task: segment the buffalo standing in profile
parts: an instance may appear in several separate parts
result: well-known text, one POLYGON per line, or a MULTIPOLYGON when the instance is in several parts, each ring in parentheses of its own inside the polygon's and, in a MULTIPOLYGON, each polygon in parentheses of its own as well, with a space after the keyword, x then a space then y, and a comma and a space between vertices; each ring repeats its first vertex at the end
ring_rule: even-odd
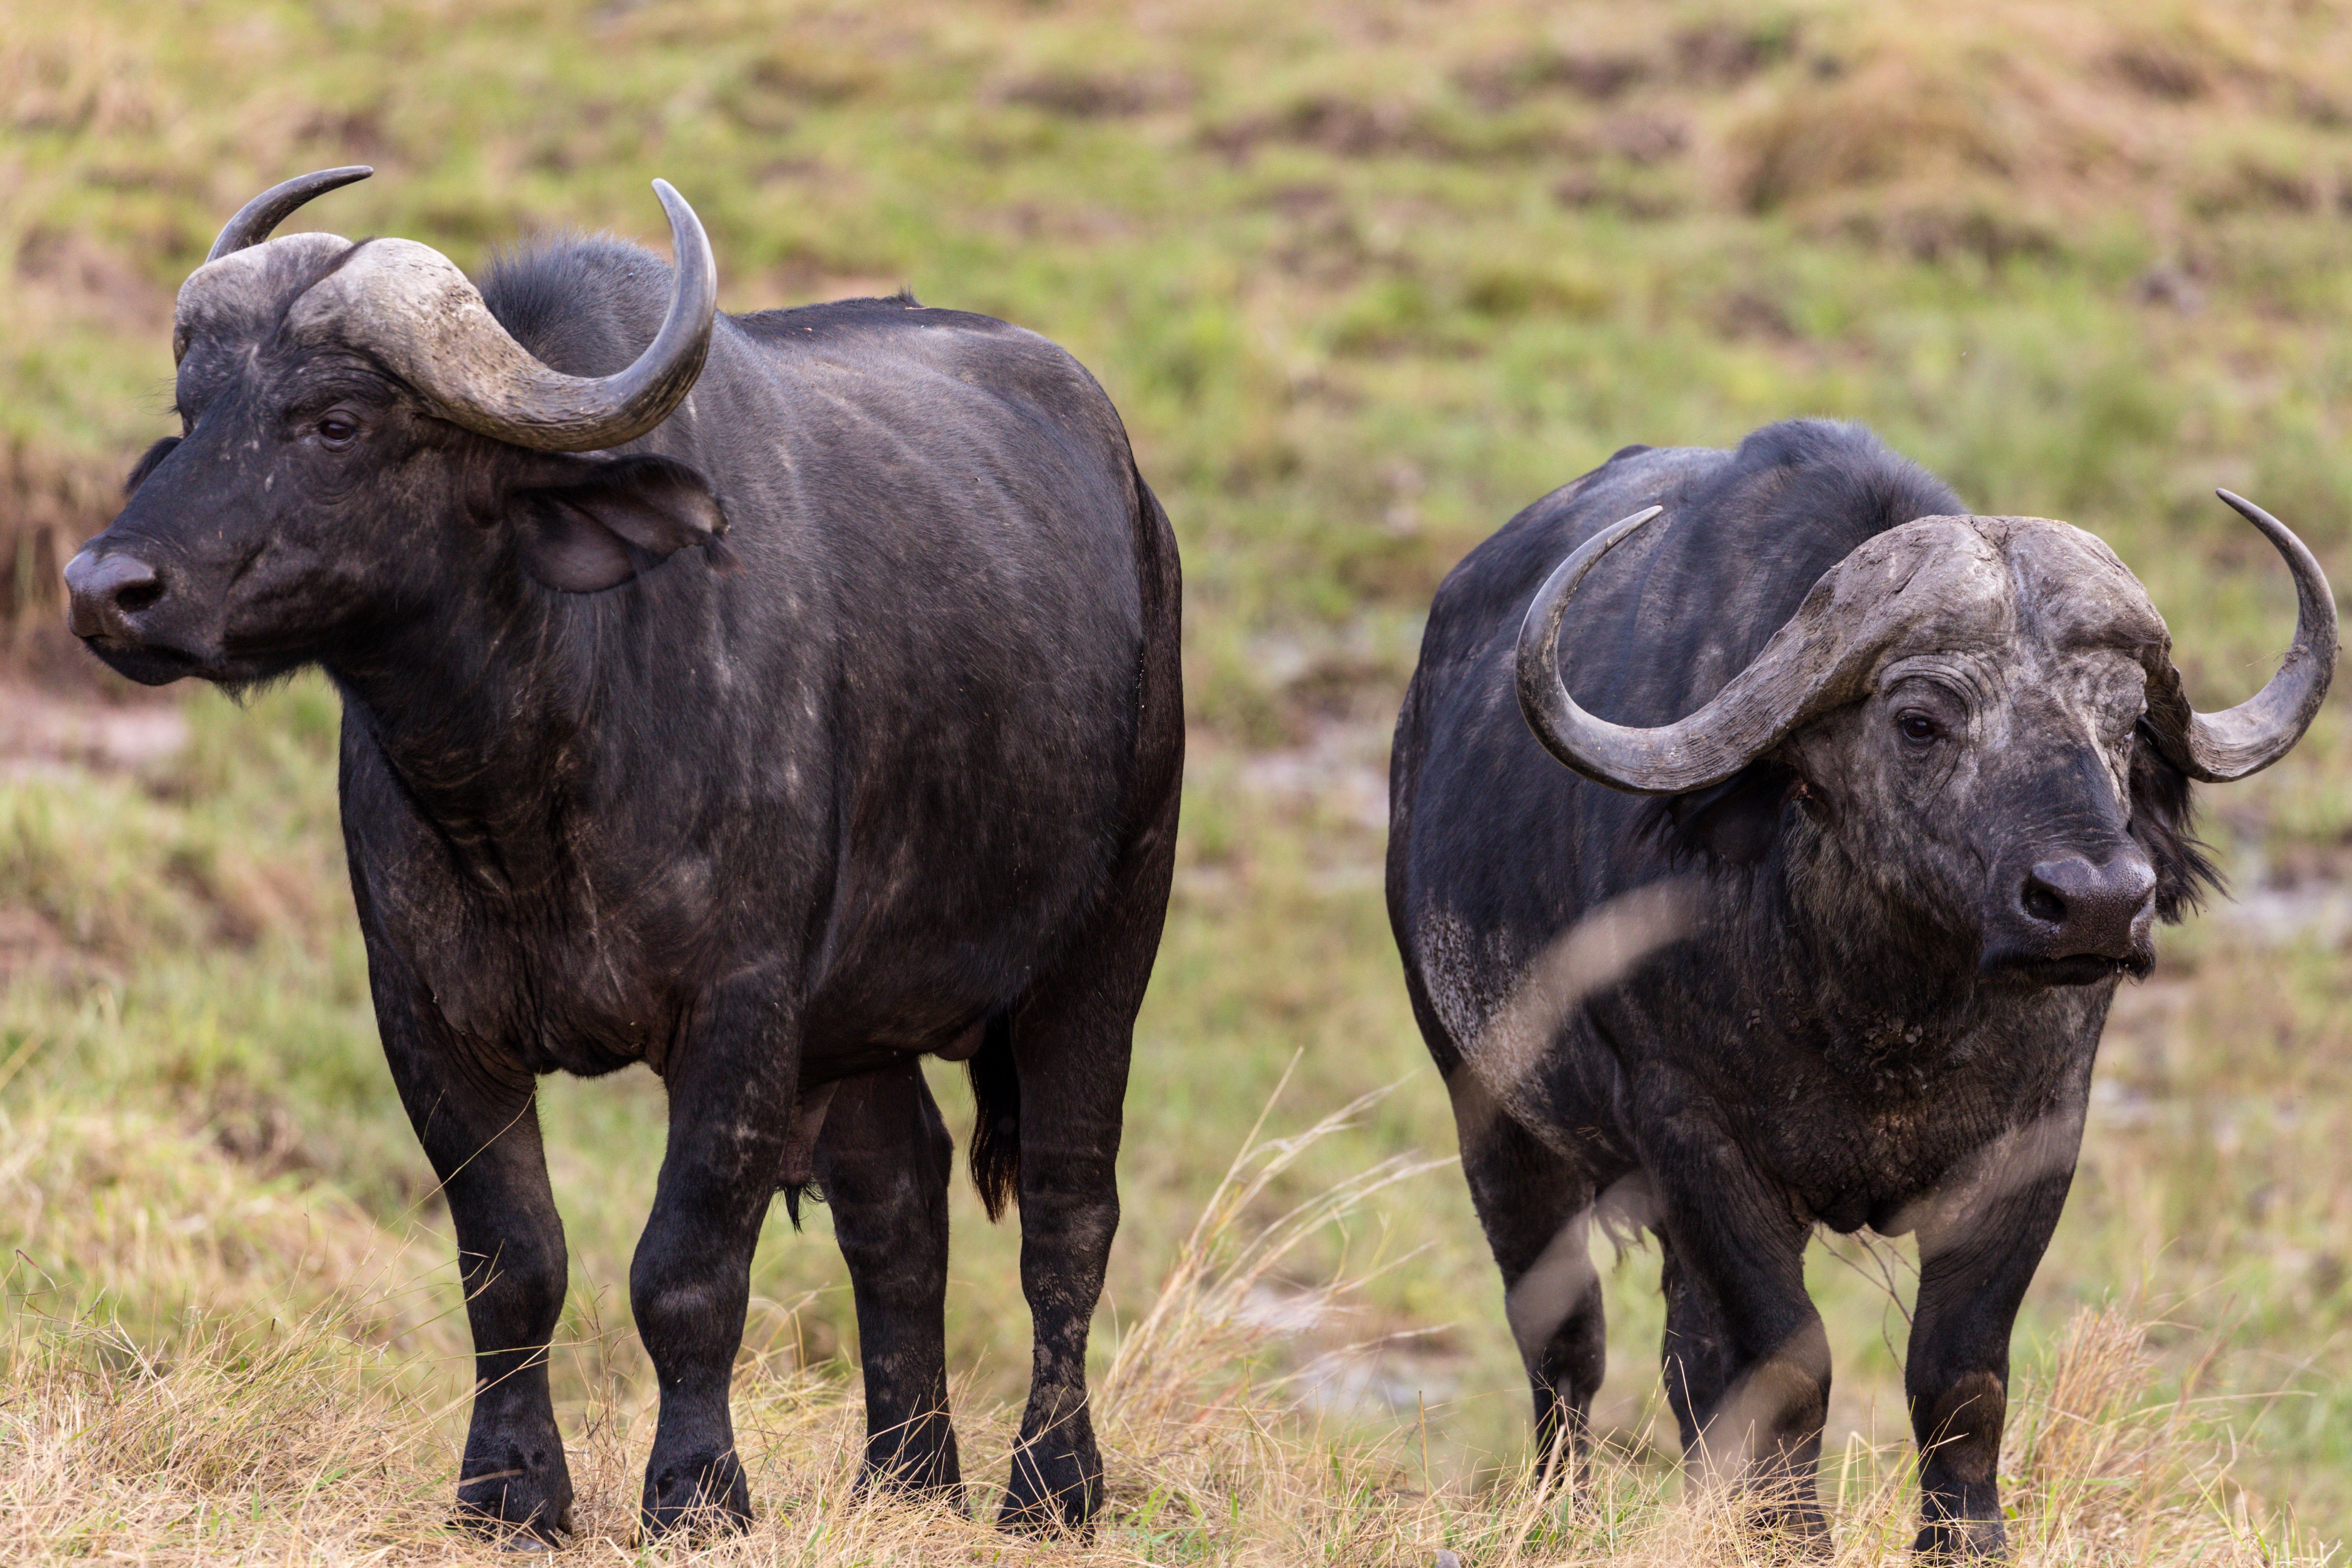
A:
POLYGON ((317 663, 342 692, 341 816, 383 1046, 456 1226, 479 1378, 459 1478, 460 1517, 546 1538, 568 1527, 572 1495, 544 1365, 566 1289, 566 1258, 533 1107, 537 1076, 650 1064, 668 1090, 668 1151, 629 1282, 636 1325, 659 1378, 660 1414, 642 1499, 648 1530, 750 1510, 728 1398, 756 1239, 773 1193, 821 1181, 853 1281, 870 1424, 862 1477, 952 1495, 961 1484, 943 1364, 950 1139, 918 1065, 924 1053, 969 1059, 981 1114, 972 1168, 992 1212, 1017 1194, 1035 1362, 1002 1520, 1083 1524, 1102 1496, 1084 1352, 1118 1213, 1114 1174, 1132 1027, 1166 910, 1181 771, 1178 556, 1110 402, 1080 365, 1033 333, 900 298, 719 317, 711 256, 691 210, 661 183, 678 264, 607 240, 551 243, 499 263, 479 289, 439 253, 408 241, 268 233, 306 199, 369 173, 349 168, 289 181, 240 211, 179 293, 174 340, 182 433, 139 463, 123 512, 68 568, 73 629, 133 679, 247 684, 317 663))
POLYGON ((2190 781, 2233 781, 2277 761, 2298 741, 2326 692, 2337 646, 2333 598, 2309 551, 2265 512, 2225 494, 2285 558, 2299 595, 2298 628, 2282 669, 2254 699, 2218 715, 2190 710, 2160 619, 2139 584, 2099 540, 2059 521, 1969 515, 1947 489, 1856 427, 1803 421, 1759 430, 1735 451, 1632 448, 1527 510, 1454 570, 1437 595, 1394 741, 1387 896, 1417 1018, 1453 1099, 1466 1177, 1497 1264, 1548 1454, 1580 1447, 1604 1358, 1601 1292, 1587 1250, 1596 1205, 1653 1227, 1663 1253, 1664 1385, 1693 1474, 1738 1477, 1768 1517, 1807 1533, 1824 1528, 1812 1489, 1831 1373, 1825 1332, 1803 1287, 1803 1249, 1815 1226, 1916 1235, 1921 1267, 1905 1384, 1922 1456, 1924 1552, 2000 1552, 2005 1540, 1996 1483, 2013 1315, 2058 1218, 2077 1157, 2097 1040, 2119 977, 2148 972, 2153 921, 2178 919, 2214 875, 2189 836, 2190 781))

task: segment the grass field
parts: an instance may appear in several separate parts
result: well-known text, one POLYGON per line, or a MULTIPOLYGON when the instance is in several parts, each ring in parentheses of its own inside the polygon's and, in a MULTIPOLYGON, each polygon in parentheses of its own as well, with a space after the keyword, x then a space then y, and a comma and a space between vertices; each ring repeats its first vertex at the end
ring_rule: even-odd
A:
MULTIPOLYGON (((160 709, 96 675, 56 627, 55 567, 105 519, 129 457, 168 426, 170 297, 228 211, 289 172, 362 160, 380 172, 297 222, 425 239, 468 266, 530 231, 595 226, 660 243, 650 177, 674 180, 709 226, 730 309, 894 289, 1034 326, 1076 351, 1118 402, 1186 551, 1192 763, 1172 924, 1139 1036, 1111 1295, 1098 1329, 1115 1504, 1104 1560, 1418 1562, 1449 1541, 1476 1562, 1685 1559, 1735 1551, 1672 1496, 1671 1423, 1657 1420, 1655 1253, 1614 1266, 1604 1502, 1577 1512, 1524 1489, 1525 1394, 1460 1177, 1441 1167, 1317 1207, 1277 1258, 1246 1247, 1293 1205, 1452 1144, 1446 1105, 1409 1019, 1379 897, 1387 731, 1437 578, 1513 510, 1627 443, 1722 443, 1791 413, 1864 418, 1984 510, 2063 516, 2105 536, 2149 585, 2203 706, 2253 690, 2293 624, 2285 574, 2209 491, 2226 483, 2294 525, 2341 582, 2352 569, 2352 7, 2328 0, 1731 5, 1174 0, 1163 5, 320 4, 0 4, 0 1240, 10 1251, 0 1405, 0 1555, 440 1555, 467 1373, 445 1221, 378 1055, 333 820, 334 697, 306 679, 239 709, 201 691, 160 709), (1305 1146, 1212 1229, 1207 1274, 1179 1268, 1186 1238, 1259 1117, 1280 1138, 1383 1085, 1394 1089, 1305 1146)), ((2352 734, 2336 703, 2275 771, 2204 797, 2238 899, 2166 935, 2158 976, 2118 998, 2075 1194, 2018 1330, 2031 1384, 2009 1459, 2024 1556, 2055 1563, 2315 1560, 2352 1526, 2352 734)), ((739 1400, 765 1521, 749 1557, 880 1562, 1009 1556, 978 1526, 847 1506, 856 1380, 847 1284, 820 1208, 804 1236, 770 1222, 739 1400)), ((635 1072, 541 1095, 575 1275, 557 1380, 592 1537, 622 1550, 650 1421, 625 1279, 660 1151, 659 1085, 635 1072)), ((1815 1250, 1838 1363, 1830 1444, 1843 1560, 1874 1563, 1902 1547, 1902 1247, 1815 1250)), ((1029 1342, 1012 1232, 960 1191, 949 1333, 976 1479, 998 1479, 1029 1342)))

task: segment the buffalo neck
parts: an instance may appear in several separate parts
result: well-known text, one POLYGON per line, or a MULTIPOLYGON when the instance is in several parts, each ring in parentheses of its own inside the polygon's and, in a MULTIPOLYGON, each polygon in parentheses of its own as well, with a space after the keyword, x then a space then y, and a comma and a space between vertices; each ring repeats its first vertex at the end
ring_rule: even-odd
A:
POLYGON ((1796 815, 1770 857, 1738 881, 1734 928, 1748 973, 1765 977, 1764 991, 1781 999, 1764 1015, 1787 1018, 1793 1034, 1819 1051, 1832 1068, 1852 1079, 1895 1089, 1917 1087, 1972 1054, 1991 1024, 2032 1000, 2012 987, 1985 984, 1976 973, 1976 945, 1921 913, 1888 906, 1836 861, 1838 850, 1826 833, 1796 815))
POLYGON ((595 760, 587 752, 596 689, 579 654, 585 639, 576 623, 601 608, 493 575, 384 630, 356 639, 353 647, 322 662, 345 698, 347 726, 355 723, 477 886, 520 894, 558 877, 565 862, 563 829, 595 760))

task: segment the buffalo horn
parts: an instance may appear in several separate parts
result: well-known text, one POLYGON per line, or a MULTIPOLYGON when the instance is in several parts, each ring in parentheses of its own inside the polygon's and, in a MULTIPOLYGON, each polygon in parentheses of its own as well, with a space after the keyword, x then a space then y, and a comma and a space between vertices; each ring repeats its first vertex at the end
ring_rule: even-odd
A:
MULTIPOLYGON (((1670 794, 1705 787, 1739 772, 1760 748, 1780 737, 1764 733, 1728 735, 1716 712, 1728 690, 1696 713, 1678 722, 1656 728, 1628 727, 1599 719, 1576 703, 1560 674, 1558 644, 1569 600, 1584 577, 1611 551, 1664 510, 1653 505, 1591 536, 1555 569, 1531 603, 1517 638, 1517 689, 1522 712, 1536 735, 1562 763, 1595 782, 1634 794, 1670 794)), ((1745 731, 1759 726, 1736 723, 1731 728, 1745 731)))
POLYGON ((716 314, 716 273, 706 237, 692 209, 666 181, 656 180, 653 185, 670 219, 676 262, 670 303, 658 333, 633 364, 609 376, 573 376, 551 369, 527 352, 495 318, 473 284, 452 261, 429 247, 399 238, 367 241, 305 293, 288 314, 288 328, 297 335, 363 348, 436 405, 442 416, 469 430, 540 451, 585 451, 610 447, 635 439, 660 423, 686 398, 705 363, 716 314))
POLYGON ((356 165, 320 170, 283 182, 256 196, 236 212, 219 233, 205 258, 208 263, 267 240, 275 228, 299 208, 322 194, 368 177, 374 172, 371 166, 356 165))
POLYGON ((1554 571, 1536 595, 1518 632, 1516 686, 1522 712, 1537 737, 1562 763, 1593 781, 1627 793, 1670 795, 1723 783, 1775 745, 1811 714, 1849 697, 1871 649, 1886 633, 1867 612, 1867 600, 1884 595, 1868 582, 1843 569, 1828 573, 1753 661, 1695 713, 1662 727, 1631 727, 1598 719, 1573 700, 1561 676, 1557 644, 1569 599, 1586 574, 1610 551, 1661 512, 1653 506, 1590 538, 1554 571))
POLYGON ((2294 581, 2298 602, 2297 630, 2277 672, 2253 698, 2221 712, 2208 715, 2189 708, 2177 670, 2167 662, 2150 699, 2150 727, 2164 755, 2193 779, 2224 783, 2246 776, 2275 763, 2298 742, 2315 715, 2329 688, 2338 652, 2337 616, 2330 586, 2313 554, 2292 531, 2262 508, 2224 489, 2217 496, 2261 531, 2284 559, 2294 581))

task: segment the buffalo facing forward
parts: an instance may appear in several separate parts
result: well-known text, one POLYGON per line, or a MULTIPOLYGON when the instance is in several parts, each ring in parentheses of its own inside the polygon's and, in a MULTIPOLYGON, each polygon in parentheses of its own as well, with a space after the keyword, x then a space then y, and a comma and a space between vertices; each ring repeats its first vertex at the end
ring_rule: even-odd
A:
POLYGON ((174 339, 181 435, 138 465, 124 510, 68 568, 73 629, 134 679, 255 682, 315 662, 341 690, 341 811, 383 1046, 456 1226, 479 1375, 459 1480, 462 1517, 548 1538, 569 1526, 572 1490, 544 1366, 566 1288, 566 1257, 533 1109, 537 1076, 650 1064, 668 1090, 667 1148, 629 1289, 661 1400, 642 1500, 648 1530, 749 1513, 728 1399, 756 1240, 773 1193, 821 1182, 853 1283, 870 1423, 863 1478, 953 1495, 961 1485, 943 1363, 950 1140, 919 1066, 924 1053, 969 1060, 982 1116, 971 1163, 992 1212, 1017 1195, 1035 1362, 1002 1518, 1013 1524, 1087 1521, 1102 1494, 1085 1386, 1085 1347, 1118 1214, 1114 1174, 1132 1027, 1166 910, 1181 757, 1176 548, 1104 392, 1068 355, 1028 331, 897 298, 719 317, 710 251, 690 209, 663 184, 677 264, 609 240, 549 244, 502 261, 480 287, 425 245, 268 232, 308 198, 368 173, 351 168, 290 181, 240 211, 179 295, 174 339))
POLYGON ((2326 693, 2336 652, 2336 610, 2317 563, 2283 525, 2230 497, 2287 561, 2299 595, 2298 630, 2282 669, 2257 697, 2223 713, 2194 712, 2169 657, 2168 632, 2137 580, 2096 538, 2058 521, 1969 515, 1947 489, 1856 427, 1805 421, 1759 430, 1734 451, 1632 449, 1534 505, 1466 558, 1439 591, 1394 741, 1387 897, 1418 1021, 1450 1090, 1469 1186, 1498 1265, 1547 1452, 1579 1447, 1604 1363, 1601 1294, 1587 1248, 1595 1210, 1654 1228, 1663 1255, 1664 1384, 1693 1474, 1737 1479, 1768 1518, 1806 1532, 1824 1527, 1812 1488, 1831 1373, 1825 1332, 1803 1287, 1803 1249, 1815 1225, 1917 1236, 1921 1271, 1905 1382, 1923 1466, 1923 1552, 1999 1552, 2004 1540, 1996 1479, 2013 1317, 2062 1209, 2077 1155, 2099 1032, 2119 977, 2147 973, 2154 921, 2177 919, 2214 877, 2189 835, 2190 781, 2231 781, 2275 762, 2297 742, 2326 693))

